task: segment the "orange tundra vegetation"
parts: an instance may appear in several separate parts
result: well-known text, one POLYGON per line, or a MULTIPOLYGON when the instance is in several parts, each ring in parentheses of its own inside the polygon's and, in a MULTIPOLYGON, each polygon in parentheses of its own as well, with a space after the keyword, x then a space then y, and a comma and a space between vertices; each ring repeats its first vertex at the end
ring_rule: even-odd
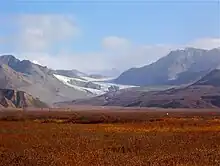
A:
POLYGON ((0 166, 24 165, 43 166, 53 165, 62 166, 66 165, 75 166, 155 166, 159 165, 170 166, 186 166, 184 165, 212 166, 220 164, 220 112, 217 110, 212 114, 204 110, 175 110, 177 111, 168 110, 163 111, 159 110, 114 110, 66 111, 47 111, 43 112, 39 111, 22 112, 16 111, 10 111, 0 112, 0 166), (169 116, 165 113, 169 111, 169 116))

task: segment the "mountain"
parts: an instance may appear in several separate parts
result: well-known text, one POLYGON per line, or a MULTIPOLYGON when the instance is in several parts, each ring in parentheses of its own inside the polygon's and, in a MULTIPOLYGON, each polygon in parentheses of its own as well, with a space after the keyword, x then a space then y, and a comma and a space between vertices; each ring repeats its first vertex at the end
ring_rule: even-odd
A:
POLYGON ((206 50, 202 49, 190 48, 185 48, 187 49, 171 51, 168 55, 149 65, 144 66, 140 68, 132 68, 122 73, 114 82, 119 84, 138 85, 140 86, 157 85, 177 84, 176 85, 182 84, 186 84, 194 82, 196 80, 198 80, 212 70, 220 66, 220 50, 218 49, 206 50))
POLYGON ((12 108, 20 108, 29 107, 40 108, 44 108, 48 107, 47 105, 38 99, 22 91, 18 91, 11 89, 0 89, 0 107, 12 108))
POLYGON ((116 90, 133 87, 129 86, 114 84, 110 82, 114 79, 97 74, 86 74, 77 70, 57 70, 49 69, 45 66, 38 65, 28 60, 20 60, 11 55, 0 56, 0 88, 10 88, 24 91, 34 96, 39 98, 44 101, 50 105, 55 102, 91 97, 103 94, 107 92, 118 91, 116 90))
POLYGON ((220 88, 220 69, 216 69, 212 71, 201 79, 194 84, 195 85, 209 85, 217 87, 219 86, 220 88))
POLYGON ((1 72, 0 79, 0 88, 12 88, 16 90, 21 90, 41 99, 43 101, 49 104, 54 103, 52 102, 69 100, 79 98, 84 98, 92 95, 86 92, 75 89, 68 86, 64 84, 53 75, 55 71, 47 68, 48 67, 38 65, 26 60, 21 61, 17 59, 11 55, 0 56, 0 74, 1 72))
POLYGON ((103 94, 107 92, 113 91, 121 89, 133 87, 134 86, 129 86, 111 83, 114 78, 110 77, 108 77, 98 74, 88 74, 81 72, 77 70, 51 70, 50 73, 52 73, 54 77, 69 87, 82 92, 86 93, 86 94, 94 96, 103 94))
POLYGON ((30 85, 30 81, 27 79, 26 78, 23 74, 20 73, 15 71, 8 66, 4 64, 0 64, 0 88, 11 88, 16 89, 18 87, 25 87, 30 85))
POLYGON ((220 70, 213 70, 205 76, 195 83, 191 85, 168 89, 160 91, 153 91, 147 92, 139 90, 135 88, 122 90, 115 92, 110 92, 97 97, 95 97, 88 99, 74 100, 66 102, 55 103, 55 106, 62 107, 70 107, 76 105, 83 105, 106 106, 113 106, 136 107, 149 107, 172 108, 220 108, 220 70))

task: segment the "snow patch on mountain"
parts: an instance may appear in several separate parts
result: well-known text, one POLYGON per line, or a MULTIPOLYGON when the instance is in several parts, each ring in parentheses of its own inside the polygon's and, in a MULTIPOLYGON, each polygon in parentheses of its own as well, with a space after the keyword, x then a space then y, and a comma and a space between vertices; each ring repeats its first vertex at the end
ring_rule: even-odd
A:
POLYGON ((134 87, 134 86, 127 85, 123 85, 111 83, 110 82, 110 81, 115 78, 102 78, 98 79, 85 76, 79 77, 81 78, 76 78, 64 76, 62 75, 54 74, 55 77, 62 82, 67 85, 75 89, 89 93, 93 94, 94 95, 101 95, 105 93, 110 91, 111 88, 115 88, 119 90, 122 89, 124 89, 134 87), (84 87, 85 83, 90 83, 98 86, 100 88, 94 88, 84 87), (83 84, 81 85, 75 85, 72 83, 70 82, 74 82, 75 80, 78 84, 81 83, 83 84))

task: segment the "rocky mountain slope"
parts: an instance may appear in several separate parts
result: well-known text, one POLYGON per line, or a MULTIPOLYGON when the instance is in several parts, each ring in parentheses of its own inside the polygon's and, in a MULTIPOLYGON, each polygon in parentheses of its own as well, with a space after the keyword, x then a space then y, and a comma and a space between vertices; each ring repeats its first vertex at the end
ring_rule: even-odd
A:
POLYGON ((210 85, 216 87, 218 87, 219 86, 220 88, 220 69, 216 69, 212 71, 201 79, 194 84, 195 85, 210 85))
POLYGON ((76 70, 58 70, 48 69, 47 67, 32 63, 28 60, 20 60, 11 55, 0 56, 0 88, 11 88, 27 92, 35 97, 37 97, 51 105, 54 101, 55 102, 70 100, 74 99, 91 97, 103 94, 112 91, 116 91, 120 89, 128 88, 131 86, 127 86, 110 83, 113 78, 108 78, 97 74, 89 75, 76 70))
POLYGON ((25 87, 30 85, 31 84, 29 80, 21 73, 15 71, 11 68, 8 66, 4 64, 0 64, 0 88, 11 88, 16 89, 18 87, 25 87))
POLYGON ((189 48, 181 50, 171 51, 168 55, 149 65, 138 68, 133 68, 123 73, 116 79, 115 78, 115 83, 121 84, 138 85, 142 86, 153 85, 180 84, 186 84, 194 81, 199 79, 208 73, 212 70, 220 66, 220 49, 205 50, 201 49, 189 48))
POLYGON ((54 71, 46 67, 35 64, 27 60, 20 61, 13 56, 9 55, 0 56, 0 88, 11 88, 24 91, 34 96, 39 98, 46 103, 51 104, 56 101, 62 101, 91 96, 91 94, 72 88, 64 84, 60 81, 53 75, 54 71))
POLYGON ((22 91, 18 91, 11 89, 0 89, 0 107, 3 108, 24 108, 29 107, 40 108, 44 108, 48 107, 47 105, 38 99, 33 97, 30 95, 22 91))
POLYGON ((28 60, 20 60, 11 55, 0 56, 0 88, 5 89, 11 89, 23 91, 51 105, 55 102, 61 102, 74 100, 73 104, 87 103, 101 105, 114 105, 131 106, 128 104, 138 100, 135 104, 130 105, 151 106, 147 101, 157 100, 158 96, 165 97, 169 101, 175 99, 176 95, 181 96, 187 92, 192 96, 191 92, 198 88, 201 93, 200 98, 203 93, 210 94, 214 92, 213 87, 218 93, 218 89, 216 86, 218 83, 218 70, 212 70, 220 67, 220 49, 204 50, 203 49, 187 48, 188 49, 172 51, 166 56, 154 63, 140 68, 133 68, 121 74, 117 79, 104 77, 96 74, 89 75, 76 70, 55 70, 33 63, 28 60), (197 83, 187 87, 187 89, 181 88, 173 94, 174 98, 163 94, 170 94, 170 91, 152 92, 144 92, 137 88, 133 88, 129 85, 138 85, 142 86, 149 85, 179 85, 185 84, 189 85, 193 82, 197 83), (207 74, 211 71, 212 77, 207 74), (89 97, 99 96, 91 99, 89 97), (147 98, 143 96, 149 96, 152 98, 147 98))
POLYGON ((61 107, 70 107, 76 105, 84 105, 107 106, 114 106, 137 107, 150 107, 173 108, 213 108, 220 107, 220 70, 214 70, 208 74, 204 77, 195 83, 189 86, 169 89, 161 91, 157 91, 145 92, 134 89, 128 89, 115 92, 107 93, 103 95, 89 99, 75 100, 68 102, 57 103, 54 105, 61 107))

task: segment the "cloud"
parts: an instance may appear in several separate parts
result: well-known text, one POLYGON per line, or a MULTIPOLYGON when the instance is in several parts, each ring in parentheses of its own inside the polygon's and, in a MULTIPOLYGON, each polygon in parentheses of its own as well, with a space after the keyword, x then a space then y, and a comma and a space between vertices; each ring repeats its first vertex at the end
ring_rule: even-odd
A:
POLYGON ((119 65, 125 69, 127 69, 131 67, 140 67, 151 63, 168 54, 171 50, 175 49, 175 46, 173 45, 138 45, 140 46, 136 46, 133 50, 121 57, 120 56, 120 60, 118 60, 118 65, 119 65))
POLYGON ((210 49, 216 48, 220 47, 220 38, 201 38, 203 39, 198 39, 193 41, 186 45, 186 47, 193 47, 197 48, 210 49))
POLYGON ((76 23, 76 22, 73 17, 74 16, 64 15, 19 15, 16 19, 18 30, 18 35, 15 36, 17 42, 15 42, 16 47, 18 51, 30 51, 35 52, 39 51, 48 50, 53 46, 58 43, 67 41, 78 35, 80 32, 79 28, 76 23))
MULTIPOLYGON (((138 67, 146 65, 151 63, 168 54, 172 50, 179 49, 187 46, 190 47, 198 46, 198 48, 205 48, 203 47, 215 48, 216 46, 215 44, 211 45, 212 41, 219 41, 219 39, 210 39, 210 41, 206 39, 201 39, 201 41, 197 40, 182 45, 168 44, 146 45, 131 45, 125 52, 121 53, 120 49, 114 52, 116 54, 112 55, 108 50, 93 52, 80 53, 70 52, 72 51, 59 52, 56 54, 47 53, 43 52, 36 52, 34 53, 28 52, 17 55, 21 59, 30 59, 36 63, 45 65, 51 68, 58 69, 76 69, 80 70, 84 72, 106 72, 106 70, 115 68, 119 70, 114 74, 119 74, 124 71, 132 67, 138 67), (209 44, 208 46, 202 44, 204 43, 209 44), (198 43, 203 43, 199 46, 198 43)), ((115 51, 115 46, 114 49, 115 51)))
POLYGON ((102 45, 105 49, 115 51, 120 51, 124 49, 128 49, 132 46, 130 41, 128 39, 116 36, 108 36, 110 37, 105 37, 102 41, 102 45))
POLYGON ((80 27, 77 23, 77 21, 72 15, 36 14, 31 14, 27 15, 23 15, 13 16, 12 18, 0 20, 1 27, 15 31, 8 31, 2 38, 0 35, 0 47, 5 48, 6 44, 9 51, 14 53, 19 59, 28 59, 36 63, 41 64, 56 69, 77 69, 86 72, 100 72, 115 68, 121 72, 132 67, 138 67, 149 64, 168 54, 172 50, 179 49, 177 48, 192 47, 210 49, 220 46, 220 38, 205 38, 197 39, 181 45, 173 43, 169 44, 166 43, 162 44, 137 44, 123 36, 115 36, 113 35, 104 37, 100 42, 102 49, 94 51, 87 50, 85 45, 85 50, 81 52, 76 52, 70 48, 74 40, 82 33, 80 27), (60 44, 66 46, 60 50, 53 51, 54 47, 56 49, 60 44), (11 28, 4 27, 10 25, 11 28))
POLYGON ((110 37, 105 37, 102 41, 102 45, 106 52, 107 52, 112 56, 111 60, 112 64, 112 68, 113 68, 121 69, 121 71, 128 69, 132 67, 137 67, 145 65, 153 62, 165 55, 175 47, 172 45, 164 45, 160 44, 154 45, 138 45, 127 39, 122 37, 116 36, 108 36, 110 37))
POLYGON ((47 66, 54 69, 70 69, 68 70, 74 69, 78 69, 85 72, 94 71, 98 71, 111 68, 112 63, 108 63, 111 61, 107 56, 106 58, 104 53, 94 52, 86 53, 82 53, 60 52, 56 54, 52 54, 43 52, 34 53, 28 52, 20 54, 16 54, 16 56, 20 59, 28 59, 32 61, 33 62, 47 66))

